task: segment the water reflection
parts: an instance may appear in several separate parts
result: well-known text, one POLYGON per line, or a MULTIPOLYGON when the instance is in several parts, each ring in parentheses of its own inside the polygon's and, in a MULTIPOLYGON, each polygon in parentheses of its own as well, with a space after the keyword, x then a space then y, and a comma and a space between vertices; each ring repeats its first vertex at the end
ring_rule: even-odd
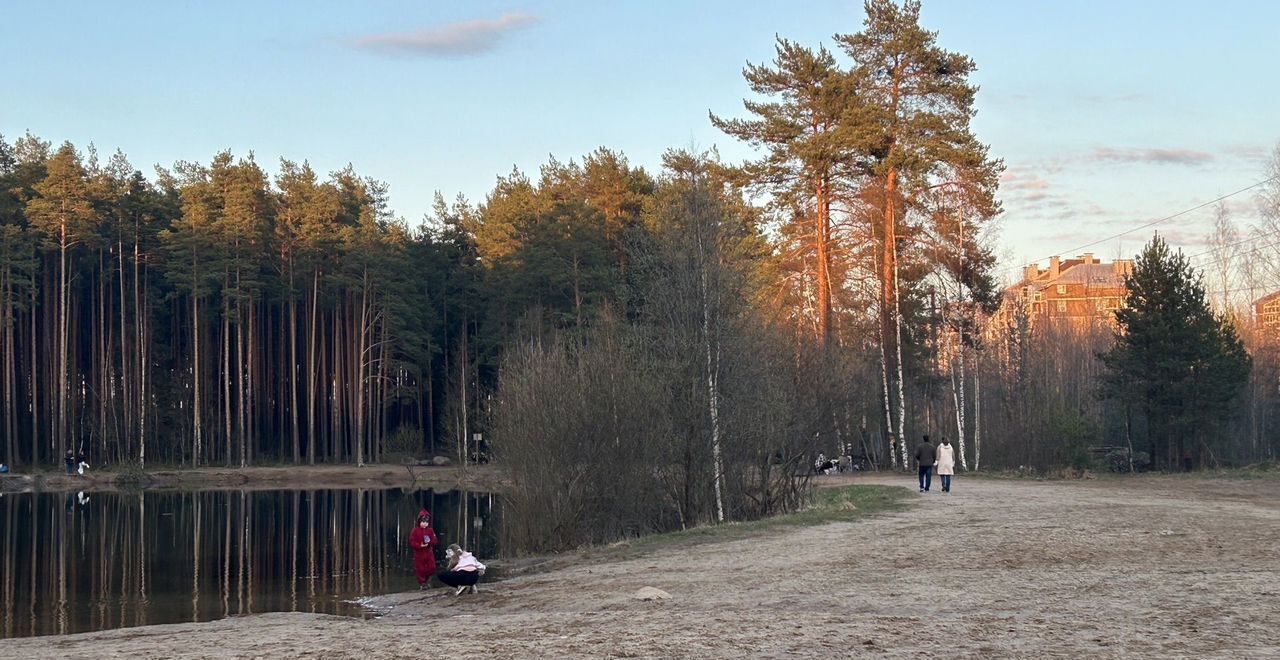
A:
POLYGON ((0 631, 4 637, 71 633, 130 626, 218 619, 229 615, 288 610, 338 614, 359 614, 359 607, 350 602, 360 596, 416 588, 407 541, 418 509, 429 508, 443 545, 456 542, 475 549, 479 557, 492 557, 498 553, 493 495, 476 493, 356 489, 352 490, 6 494, 0 501, 0 631))

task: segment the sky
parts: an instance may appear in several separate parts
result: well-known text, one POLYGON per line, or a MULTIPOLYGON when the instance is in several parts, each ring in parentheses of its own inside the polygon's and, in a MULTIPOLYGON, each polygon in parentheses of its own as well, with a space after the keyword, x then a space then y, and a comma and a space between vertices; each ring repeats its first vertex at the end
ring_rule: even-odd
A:
MULTIPOLYGON (((482 201, 497 177, 518 168, 533 175, 548 158, 576 159, 602 145, 624 152, 633 163, 657 172, 663 151, 673 147, 717 148, 730 163, 753 157, 751 150, 714 129, 707 115, 743 116, 743 65, 771 60, 775 36, 833 49, 832 35, 861 29, 862 2, 847 0, 554 1, 244 1, 125 0, 109 3, 0 1, 6 27, 0 46, 6 81, 0 94, 0 132, 10 141, 28 131, 43 139, 125 153, 144 172, 182 160, 207 162, 221 149, 248 154, 272 172, 280 159, 307 160, 320 172, 346 167, 390 184, 392 210, 414 225, 429 211, 435 192, 482 201)), ((1089 251, 1104 259, 1133 255, 1155 230, 1192 255, 1203 253, 1214 216, 1212 205, 1142 229, 1134 229, 1261 182, 1280 139, 1280 87, 1277 83, 1279 2, 1090 0, 1053 3, 1016 0, 925 0, 921 22, 945 48, 967 54, 978 64, 975 133, 1006 166, 1000 193, 1004 210, 996 225, 1002 268, 1012 273, 1020 263, 1089 251)), ((1237 223, 1248 226, 1257 216, 1253 189, 1225 200, 1237 223)))

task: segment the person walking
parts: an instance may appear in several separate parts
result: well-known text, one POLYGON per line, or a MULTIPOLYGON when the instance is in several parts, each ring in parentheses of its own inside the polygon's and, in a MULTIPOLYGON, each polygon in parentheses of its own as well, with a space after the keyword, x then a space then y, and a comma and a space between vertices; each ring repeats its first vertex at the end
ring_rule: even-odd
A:
POLYGON ((430 578, 435 572, 436 566, 434 550, 438 542, 437 537, 431 526, 431 515, 424 507, 417 516, 417 524, 409 537, 409 543, 414 555, 414 568, 420 590, 428 589, 430 578))
POLYGON ((446 549, 447 569, 437 575, 441 582, 448 586, 457 588, 453 595, 459 595, 469 589, 472 594, 477 593, 476 585, 486 569, 485 565, 477 560, 471 553, 464 550, 457 544, 452 544, 446 549))
POLYGON ((949 493, 951 490, 952 476, 954 475, 955 457, 954 448, 950 443, 949 439, 944 437, 936 449, 937 453, 936 465, 937 473, 941 482, 941 489, 943 493, 949 493))
POLYGON ((927 434, 925 434, 915 453, 915 457, 918 468, 918 472, 920 492, 927 492, 930 490, 932 478, 932 472, 936 459, 936 449, 931 443, 927 434))

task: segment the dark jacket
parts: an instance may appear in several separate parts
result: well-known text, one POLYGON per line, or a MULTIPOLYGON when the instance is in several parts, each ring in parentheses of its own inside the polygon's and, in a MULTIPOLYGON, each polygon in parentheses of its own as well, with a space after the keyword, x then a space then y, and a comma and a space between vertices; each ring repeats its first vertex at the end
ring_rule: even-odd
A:
POLYGON ((915 455, 916 462, 919 467, 925 467, 934 466, 936 459, 936 447, 929 442, 925 441, 917 447, 915 455))

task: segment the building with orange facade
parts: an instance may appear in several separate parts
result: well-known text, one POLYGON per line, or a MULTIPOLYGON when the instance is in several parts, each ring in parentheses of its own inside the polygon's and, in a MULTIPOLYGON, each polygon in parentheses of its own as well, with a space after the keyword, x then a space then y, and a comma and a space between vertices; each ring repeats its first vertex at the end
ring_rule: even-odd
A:
POLYGON ((1277 291, 1254 301, 1255 321, 1259 327, 1272 329, 1280 328, 1280 291, 1277 291))
POLYGON ((1133 260, 1118 260, 1108 263, 1099 262, 1090 252, 1076 258, 1064 260, 1057 256, 1051 258, 1046 269, 1035 263, 1025 267, 1022 280, 1005 290, 1005 301, 998 315, 1007 319, 1013 305, 1020 305, 1026 312, 1031 325, 1045 322, 1084 330, 1101 322, 1114 326, 1114 312, 1121 307, 1127 294, 1126 277, 1132 273, 1133 260))

